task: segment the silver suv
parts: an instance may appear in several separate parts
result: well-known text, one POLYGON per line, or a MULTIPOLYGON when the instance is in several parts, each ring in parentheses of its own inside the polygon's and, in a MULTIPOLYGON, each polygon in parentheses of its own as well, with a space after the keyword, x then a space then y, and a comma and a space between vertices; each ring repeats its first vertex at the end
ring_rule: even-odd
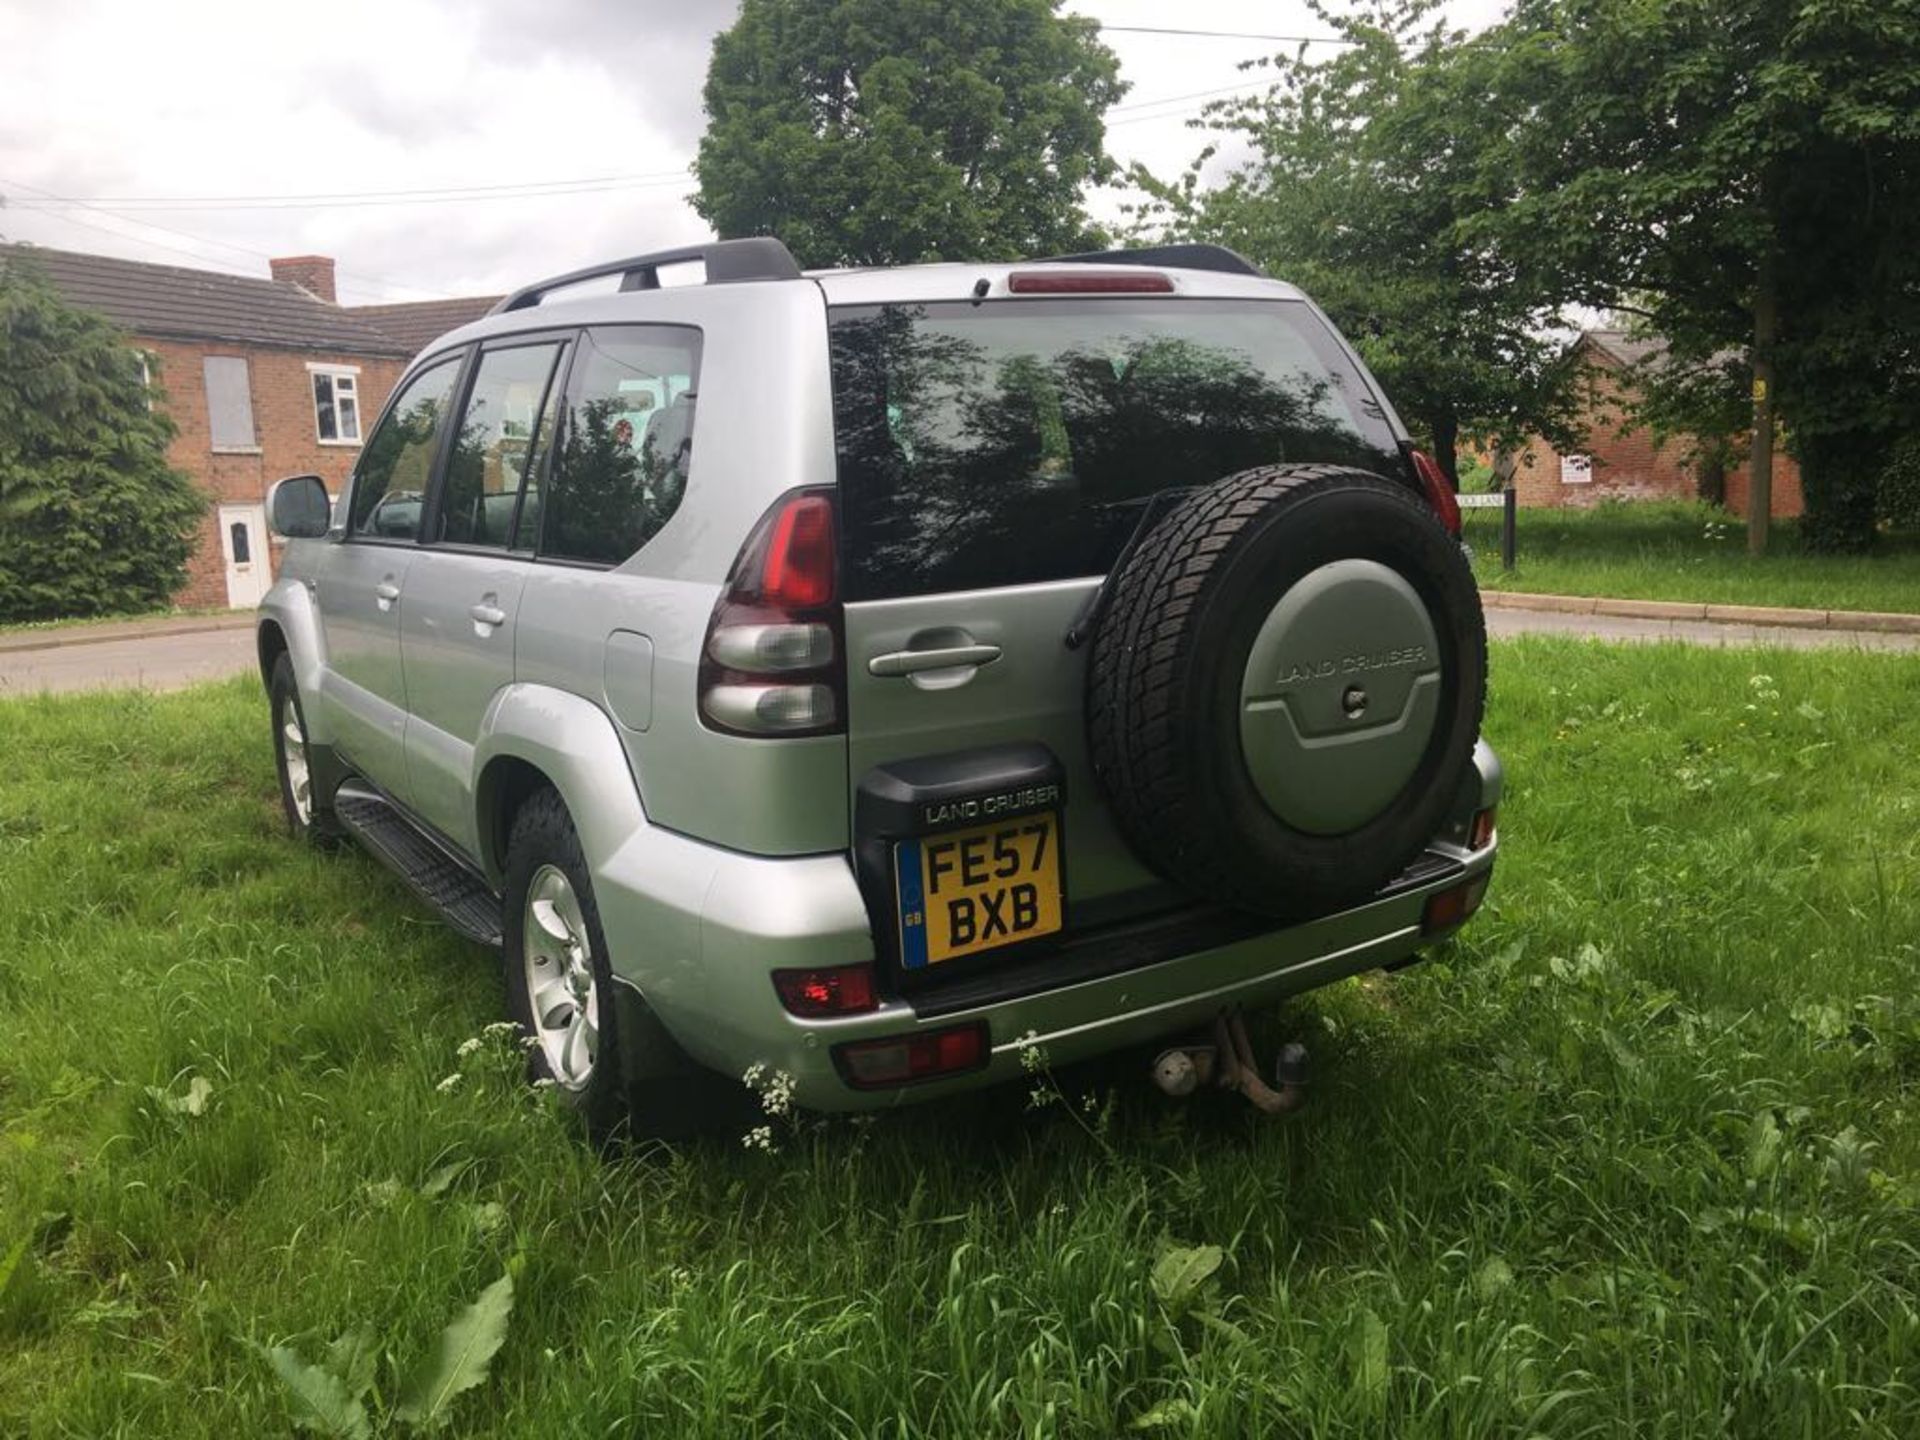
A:
POLYGON ((942 1095, 1017 1074, 1027 1045, 1063 1062, 1203 1024, 1219 1013, 1409 959, 1473 913, 1492 873, 1500 767, 1478 735, 1484 692, 1485 630, 1450 488, 1322 312, 1227 250, 1187 245, 1030 261, 803 274, 778 241, 753 238, 628 259, 530 286, 429 348, 400 381, 337 502, 312 475, 279 482, 270 509, 288 548, 257 625, 286 811, 294 832, 318 844, 351 833, 468 937, 501 950, 509 1013, 535 1040, 533 1062, 599 1129, 678 1134, 710 1121, 750 1069, 787 1078, 799 1106, 847 1111, 942 1095))

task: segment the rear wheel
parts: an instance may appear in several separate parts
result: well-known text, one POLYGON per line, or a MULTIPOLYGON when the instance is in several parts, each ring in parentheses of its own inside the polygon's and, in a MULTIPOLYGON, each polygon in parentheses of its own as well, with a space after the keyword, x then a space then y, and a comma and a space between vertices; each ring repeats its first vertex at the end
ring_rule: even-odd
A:
POLYGON ((1344 466, 1274 466, 1235 475, 1195 495, 1146 536, 1117 575, 1089 663, 1088 724, 1093 767, 1124 834, 1146 863, 1197 894, 1286 920, 1326 913, 1363 901, 1418 854, 1439 828, 1471 758, 1485 698, 1485 632, 1478 592, 1459 546, 1408 487, 1344 466))
POLYGON ((711 1130, 730 1113, 709 1100, 728 1087, 684 1056, 632 986, 617 991, 586 859, 565 804, 554 790, 544 789, 531 796, 515 815, 507 848, 503 948, 504 981, 509 1015, 533 1041, 528 1064, 534 1080, 549 1080, 600 1143, 625 1134, 637 1139, 685 1139, 711 1130))
POLYGON ((612 1006, 612 978, 590 879, 571 819, 557 793, 546 789, 529 798, 515 817, 507 847, 503 946, 504 978, 509 1014, 534 1042, 528 1061, 533 1079, 551 1080, 568 1105, 580 1114, 597 1139, 610 1135, 624 1117, 618 1025, 612 1006))

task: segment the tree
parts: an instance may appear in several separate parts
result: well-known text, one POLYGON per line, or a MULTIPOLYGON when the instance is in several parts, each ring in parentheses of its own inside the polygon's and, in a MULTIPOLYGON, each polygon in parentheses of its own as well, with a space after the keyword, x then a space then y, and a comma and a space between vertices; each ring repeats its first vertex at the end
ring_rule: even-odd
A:
POLYGON ((1481 55, 1433 18, 1439 0, 1374 0, 1348 15, 1313 4, 1321 23, 1350 43, 1342 48, 1271 58, 1274 85, 1263 96, 1214 106, 1210 123, 1245 143, 1252 155, 1217 186, 1203 189, 1199 179, 1217 151, 1209 147, 1178 184, 1134 172, 1151 199, 1144 220, 1167 225, 1167 237, 1212 240, 1236 249, 1313 295, 1351 340, 1449 476, 1457 478, 1456 448, 1463 433, 1511 440, 1533 431, 1571 444, 1577 375, 1566 365, 1560 289, 1471 226, 1506 186, 1490 158, 1501 142, 1478 102, 1485 80, 1481 55))
POLYGON ((775 233, 807 266, 870 265, 949 259, 1006 259, 1097 245, 1101 238, 1082 207, 1083 190, 1114 172, 1104 149, 1103 112, 1124 92, 1115 56, 1099 43, 1097 21, 1058 14, 1060 0, 744 0, 737 22, 715 40, 704 96, 709 126, 698 148, 696 209, 724 237, 775 233))
MULTIPOLYGON (((1510 189, 1475 224, 1476 235, 1523 265, 1568 276, 1584 303, 1607 307, 1629 293, 1686 371, 1731 348, 1752 356, 1756 453, 1771 443, 1774 413, 1784 422, 1802 464, 1808 507, 1806 538, 1819 547, 1858 550, 1873 538, 1873 483, 1920 390, 1913 340, 1920 334, 1920 252, 1910 241, 1920 217, 1920 0, 1664 0, 1518 0, 1510 19, 1474 43, 1486 54, 1484 111, 1502 142, 1494 152, 1510 189)), ((1749 537, 1756 551, 1766 544, 1766 510, 1757 484, 1749 537)))
POLYGON ((206 503, 187 476, 167 465, 166 450, 175 430, 142 378, 142 358, 106 320, 68 305, 29 263, 0 259, 0 620, 17 621, 134 611, 161 605, 180 587, 206 503))

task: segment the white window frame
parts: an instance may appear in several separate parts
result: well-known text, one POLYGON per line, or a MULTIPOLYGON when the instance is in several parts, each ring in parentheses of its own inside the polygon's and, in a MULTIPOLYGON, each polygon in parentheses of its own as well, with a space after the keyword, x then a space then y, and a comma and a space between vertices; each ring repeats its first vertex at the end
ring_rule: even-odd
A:
POLYGON ((304 366, 309 375, 309 397, 313 407, 316 440, 318 444, 331 447, 358 448, 363 444, 362 399, 358 384, 362 367, 342 364, 309 362, 304 366), (334 389, 334 411, 338 428, 339 406, 339 386, 342 379, 350 383, 354 402, 354 436, 328 439, 320 433, 320 409, 318 399, 312 392, 314 379, 322 375, 329 377, 334 389))

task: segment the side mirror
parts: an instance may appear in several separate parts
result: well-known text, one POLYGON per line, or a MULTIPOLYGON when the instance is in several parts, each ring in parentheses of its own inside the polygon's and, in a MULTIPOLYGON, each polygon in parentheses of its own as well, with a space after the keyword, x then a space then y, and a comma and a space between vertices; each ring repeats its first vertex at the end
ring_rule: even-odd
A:
POLYGON ((324 483, 319 476, 307 474, 282 479, 275 484, 270 492, 268 505, 270 526, 275 533, 287 539, 320 538, 326 535, 330 527, 330 505, 324 483))

